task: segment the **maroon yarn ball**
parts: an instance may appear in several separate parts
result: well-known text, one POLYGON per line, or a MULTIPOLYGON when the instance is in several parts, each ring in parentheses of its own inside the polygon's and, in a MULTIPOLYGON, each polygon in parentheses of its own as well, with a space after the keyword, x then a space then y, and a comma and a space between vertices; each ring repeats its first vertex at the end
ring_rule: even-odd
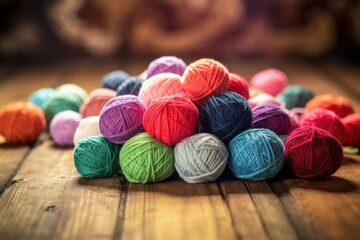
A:
POLYGON ((290 170, 292 174, 302 179, 308 180, 317 179, 322 179, 332 175, 334 173, 339 169, 343 161, 343 153, 342 146, 336 138, 328 132, 313 126, 307 125, 298 128, 291 133, 286 141, 285 150, 285 158, 290 170))
POLYGON ((280 135, 287 134, 291 128, 291 122, 289 117, 286 112, 281 109, 282 108, 274 104, 260 104, 253 109, 253 115, 252 128, 264 128, 269 129, 276 133, 278 135, 280 135))

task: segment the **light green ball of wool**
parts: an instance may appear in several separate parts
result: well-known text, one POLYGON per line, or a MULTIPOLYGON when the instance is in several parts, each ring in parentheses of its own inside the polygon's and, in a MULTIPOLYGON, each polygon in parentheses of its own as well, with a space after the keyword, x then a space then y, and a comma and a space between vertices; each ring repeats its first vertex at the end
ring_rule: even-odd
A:
POLYGON ((74 164, 78 172, 83 176, 87 178, 96 178, 111 177, 119 172, 118 155, 119 157, 120 146, 106 139, 102 136, 92 136, 80 140, 74 149, 73 154, 74 160, 74 164))
POLYGON ((79 112, 80 107, 83 101, 82 100, 79 96, 74 94, 57 92, 46 102, 43 109, 46 117, 47 125, 49 125, 52 119, 57 113, 68 110, 73 110, 71 111, 79 112))
POLYGON ((172 175, 175 169, 174 166, 174 155, 172 147, 164 144, 157 140, 147 133, 143 132, 129 139, 123 146, 120 152, 119 160, 121 169, 126 178, 130 182, 141 183, 156 182, 161 181, 172 175))
POLYGON ((75 84, 70 83, 66 83, 61 85, 57 88, 56 89, 57 92, 66 93, 75 94, 79 96, 82 100, 83 102, 88 96, 88 95, 86 91, 81 87, 75 84))

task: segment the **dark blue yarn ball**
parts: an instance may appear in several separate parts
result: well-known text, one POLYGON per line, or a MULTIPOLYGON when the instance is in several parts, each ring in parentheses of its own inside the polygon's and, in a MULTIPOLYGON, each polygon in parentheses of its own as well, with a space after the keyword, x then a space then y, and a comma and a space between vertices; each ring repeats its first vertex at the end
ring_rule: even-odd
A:
POLYGON ((118 87, 116 92, 117 96, 124 95, 135 95, 137 96, 144 81, 145 80, 140 77, 130 77, 123 81, 118 87))
POLYGON ((119 85, 125 80, 129 78, 129 75, 125 72, 121 70, 117 70, 109 73, 104 76, 101 81, 101 85, 102 87, 111 89, 115 91, 116 91, 119 85))
POLYGON ((206 101, 204 105, 200 107, 200 113, 199 132, 206 132, 214 135, 218 137, 226 144, 227 144, 236 136, 243 131, 251 127, 252 119, 252 112, 245 98, 238 94, 234 92, 226 92, 211 97, 206 101))

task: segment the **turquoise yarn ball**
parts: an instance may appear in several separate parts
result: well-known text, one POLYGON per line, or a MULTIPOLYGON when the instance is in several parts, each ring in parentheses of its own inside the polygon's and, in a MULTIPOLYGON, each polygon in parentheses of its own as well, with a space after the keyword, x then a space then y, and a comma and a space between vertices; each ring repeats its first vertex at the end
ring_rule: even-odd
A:
POLYGON ((49 87, 45 88, 43 88, 39 89, 31 94, 28 100, 30 102, 40 107, 41 108, 43 108, 47 100, 50 98, 55 94, 55 90, 49 87))
POLYGON ((290 109, 298 107, 304 107, 308 101, 314 97, 314 93, 311 90, 301 86, 295 85, 291 85, 284 89, 284 91, 276 97, 281 101, 284 102, 287 109, 290 109))
POLYGON ((114 175, 119 173, 119 169, 118 158, 120 149, 119 145, 115 144, 101 136, 92 136, 83 139, 79 141, 75 148, 73 152, 74 164, 78 172, 83 176, 87 178, 96 178, 111 177, 114 175))
POLYGON ((266 180, 275 177, 282 167, 284 163, 284 146, 280 138, 273 132, 267 129, 250 129, 243 132, 238 135, 230 142, 228 147, 229 153, 229 167, 233 175, 238 178, 254 181, 266 180))

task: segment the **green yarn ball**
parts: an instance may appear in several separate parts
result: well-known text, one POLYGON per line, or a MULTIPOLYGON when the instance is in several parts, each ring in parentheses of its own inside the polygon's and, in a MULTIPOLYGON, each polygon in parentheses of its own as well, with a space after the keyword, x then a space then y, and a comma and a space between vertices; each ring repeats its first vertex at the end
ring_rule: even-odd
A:
POLYGON ((123 173, 129 182, 141 183, 156 182, 161 181, 171 176, 175 169, 174 164, 174 154, 173 149, 169 146, 160 142, 147 133, 143 132, 129 139, 123 146, 120 152, 120 166, 123 173))
POLYGON ((77 112, 79 112, 80 107, 83 101, 78 95, 74 94, 61 92, 57 92, 46 102, 43 109, 46 117, 47 125, 49 125, 53 117, 58 113, 63 111, 70 110, 77 112))
POLYGON ((79 141, 75 148, 73 153, 74 159, 74 164, 78 172, 83 176, 87 178, 96 178, 111 177, 114 175, 119 173, 118 154, 119 156, 120 146, 115 144, 101 136, 92 136, 83 139, 79 141))
POLYGON ((293 108, 300 107, 301 108, 305 106, 308 101, 314 97, 314 93, 311 90, 301 86, 295 85, 291 85, 286 88, 285 88, 283 92, 276 97, 281 101, 284 102, 287 109, 291 109, 293 108))
POLYGON ((82 100, 83 102, 88 96, 88 95, 86 91, 81 87, 75 84, 70 83, 66 83, 61 85, 57 88, 56 89, 57 92, 66 93, 75 94, 79 96, 82 100))

